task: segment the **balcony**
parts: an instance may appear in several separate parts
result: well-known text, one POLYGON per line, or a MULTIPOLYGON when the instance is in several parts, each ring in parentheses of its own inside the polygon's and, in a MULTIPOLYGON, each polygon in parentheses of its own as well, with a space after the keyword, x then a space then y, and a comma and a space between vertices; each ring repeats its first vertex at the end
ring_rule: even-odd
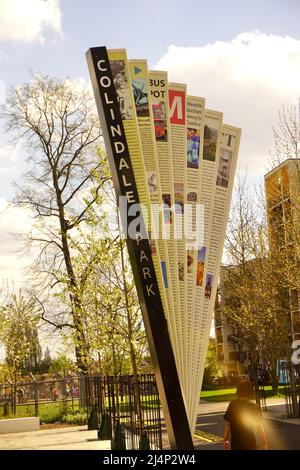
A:
POLYGON ((227 335, 227 340, 229 343, 233 343, 237 342, 237 337, 235 335, 231 334, 232 335, 227 335))

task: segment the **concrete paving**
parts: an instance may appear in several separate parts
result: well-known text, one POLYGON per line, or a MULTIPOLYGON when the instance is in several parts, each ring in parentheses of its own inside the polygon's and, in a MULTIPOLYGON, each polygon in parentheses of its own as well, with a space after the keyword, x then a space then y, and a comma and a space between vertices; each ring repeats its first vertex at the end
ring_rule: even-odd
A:
MULTIPOLYGON (((285 416, 286 411, 284 399, 269 399, 267 402, 267 411, 263 412, 264 420, 264 425, 269 444, 270 450, 300 450, 300 419, 287 419, 285 416)), ((224 413, 228 406, 228 402, 214 403, 210 403, 201 399, 198 410, 197 428, 205 437, 205 432, 215 436, 223 437, 224 428, 224 413)), ((223 446, 222 442, 202 442, 200 437, 199 443, 194 446, 197 448, 201 448, 201 450, 222 450, 223 446)))
POLYGON ((85 426, 79 426, 73 427, 48 429, 31 432, 27 432, 14 434, 13 433, 0 435, 0 449, 3 450, 99 450, 110 450, 111 446, 110 441, 101 441, 97 439, 97 431, 93 430, 88 431, 85 426))
MULTIPOLYGON (((86 430, 86 426, 71 427, 48 429, 41 429, 38 431, 13 434, 4 434, 0 435, 0 450, 110 450, 110 441, 99 441, 95 430, 90 431, 86 430)), ((300 449, 300 419, 288 419, 284 418, 285 412, 285 402, 281 399, 269 399, 267 402, 268 411, 264 413, 264 419, 265 427, 270 446, 270 449, 290 449, 296 450, 300 449)), ((199 437, 194 436, 194 445, 196 449, 203 450, 222 450, 223 446, 221 441, 223 436, 224 422, 223 416, 229 402, 213 403, 201 400, 198 409, 197 430, 201 432, 199 437)), ((169 445, 166 431, 164 429, 163 434, 163 448, 168 449, 169 445)))

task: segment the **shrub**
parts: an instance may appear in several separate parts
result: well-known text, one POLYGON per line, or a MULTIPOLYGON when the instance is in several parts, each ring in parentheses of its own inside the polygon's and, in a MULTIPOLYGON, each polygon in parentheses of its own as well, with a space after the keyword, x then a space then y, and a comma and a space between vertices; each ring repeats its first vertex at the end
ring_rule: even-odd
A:
POLYGON ((111 450, 126 450, 126 447, 125 434, 123 426, 117 421, 114 432, 114 437, 112 441, 111 448, 111 450))
POLYGON ((78 411, 64 415, 62 418, 62 422, 72 425, 83 425, 87 424, 87 417, 86 412, 85 412, 78 410, 78 411))
POLYGON ((102 416, 101 423, 98 433, 98 439, 101 440, 109 440, 112 438, 112 434, 111 421, 110 416, 106 413, 105 412, 102 416))
POLYGON ((139 450, 150 450, 150 442, 149 438, 146 433, 142 433, 141 437, 140 438, 139 446, 139 450))
POLYGON ((93 407, 88 420, 88 429, 91 430, 97 430, 99 425, 98 420, 98 416, 97 409, 94 405, 93 407))

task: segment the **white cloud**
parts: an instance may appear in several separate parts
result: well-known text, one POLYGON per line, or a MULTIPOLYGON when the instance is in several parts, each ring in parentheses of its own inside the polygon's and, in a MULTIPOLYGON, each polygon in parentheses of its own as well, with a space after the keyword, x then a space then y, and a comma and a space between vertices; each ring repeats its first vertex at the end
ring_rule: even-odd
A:
MULTIPOLYGON (((6 97, 6 89, 5 82, 2 80, 0 80, 0 105, 4 104, 6 97)), ((1 58, 0 56, 0 60, 1 62, 1 58)))
POLYGON ((15 162, 20 158, 21 146, 18 142, 16 145, 7 145, 0 147, 0 165, 3 158, 6 162, 8 160, 11 162, 15 162))
POLYGON ((13 205, 9 205, 5 199, 0 198, 0 285, 2 285, 2 280, 14 281, 16 287, 20 286, 26 282, 24 270, 30 262, 30 258, 27 256, 21 256, 19 252, 22 246, 22 241, 17 237, 29 231, 31 226, 30 211, 27 209, 19 208, 13 205))
POLYGON ((6 180, 15 178, 19 174, 20 170, 21 145, 18 143, 15 145, 5 145, 0 148, 0 184, 2 184, 1 175, 5 175, 4 176, 6 180))
POLYGON ((27 41, 43 41, 45 32, 51 30, 61 34, 61 17, 60 0, 0 0, 0 41, 7 40, 18 41, 22 40, 27 41))
POLYGON ((272 149, 273 141, 272 126, 277 126, 278 110, 284 105, 293 105, 300 94, 300 41, 289 37, 283 37, 252 32, 240 34, 229 42, 217 41, 213 43, 198 47, 178 47, 173 45, 168 48, 168 52, 161 58, 155 68, 169 71, 169 81, 188 83, 188 94, 206 97, 206 107, 223 111, 225 122, 242 128, 242 138, 239 156, 239 167, 248 169, 249 173, 255 175, 262 174, 265 170, 268 152, 272 149))

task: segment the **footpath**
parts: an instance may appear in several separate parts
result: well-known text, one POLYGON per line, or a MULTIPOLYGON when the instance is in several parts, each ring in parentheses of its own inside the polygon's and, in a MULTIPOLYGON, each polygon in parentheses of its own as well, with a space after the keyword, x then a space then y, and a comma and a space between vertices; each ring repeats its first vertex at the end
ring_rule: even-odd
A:
MULTIPOLYGON (((71 427, 52 429, 42 429, 38 431, 18 433, 16 434, 0 434, 0 450, 110 450, 110 441, 98 441, 96 431, 88 431, 85 426, 78 426, 76 427, 71 427)), ((300 450, 300 419, 285 419, 286 409, 284 399, 267 399, 267 411, 263 413, 264 417, 264 424, 270 447, 271 450, 300 450)), ((229 402, 224 402, 216 403, 200 400, 198 410, 198 414, 196 430, 194 437, 194 445, 196 450, 223 450, 223 444, 224 414, 229 402)), ((163 433, 163 448, 168 450, 169 446, 166 430, 164 428, 163 433)))
MULTIPOLYGON (((300 418, 294 419, 286 418, 286 409, 284 399, 278 398, 271 398, 266 400, 267 411, 263 412, 265 430, 268 438, 269 446, 271 450, 300 450, 300 418)), ((222 450, 223 446, 224 414, 228 406, 229 402, 214 403, 202 400, 200 400, 198 411, 196 438, 195 436, 194 440, 195 448, 201 448, 201 450, 222 450)))

